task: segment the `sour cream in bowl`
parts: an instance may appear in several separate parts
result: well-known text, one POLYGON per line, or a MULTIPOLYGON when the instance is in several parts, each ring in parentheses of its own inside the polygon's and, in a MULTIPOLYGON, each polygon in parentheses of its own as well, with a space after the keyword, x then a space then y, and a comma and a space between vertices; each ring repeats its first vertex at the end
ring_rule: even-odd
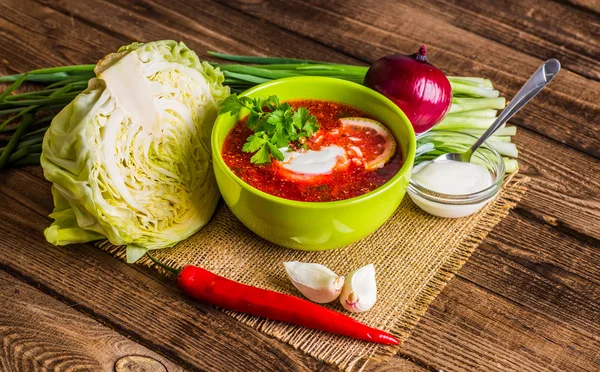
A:
POLYGON ((430 162, 435 158, 445 152, 464 152, 478 139, 468 134, 440 131, 430 131, 418 137, 418 146, 412 175, 408 190, 408 194, 415 204, 426 212, 436 216, 447 218, 458 218, 467 216, 477 212, 498 195, 505 173, 505 167, 501 155, 490 145, 485 143, 474 153, 470 163, 450 161, 438 163, 430 162))

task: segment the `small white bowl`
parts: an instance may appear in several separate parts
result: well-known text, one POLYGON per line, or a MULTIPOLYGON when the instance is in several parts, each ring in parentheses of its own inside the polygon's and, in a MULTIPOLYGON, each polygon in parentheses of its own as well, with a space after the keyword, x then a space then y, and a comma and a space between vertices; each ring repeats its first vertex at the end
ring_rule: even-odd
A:
MULTIPOLYGON (((454 195, 440 193, 430 190, 411 179, 408 188, 408 194, 415 204, 426 212, 436 216, 447 218, 458 218, 467 216, 477 212, 498 195, 505 175, 505 169, 504 162, 500 154, 485 141, 476 151, 471 158, 471 162, 484 166, 490 172, 493 182, 491 186, 475 193, 454 195)), ((417 154, 415 158, 413 169, 424 163, 432 160, 443 153, 454 152, 460 153, 466 151, 478 138, 468 134, 445 131, 430 131, 417 137, 417 154), (456 141, 457 137, 461 141, 456 141)))

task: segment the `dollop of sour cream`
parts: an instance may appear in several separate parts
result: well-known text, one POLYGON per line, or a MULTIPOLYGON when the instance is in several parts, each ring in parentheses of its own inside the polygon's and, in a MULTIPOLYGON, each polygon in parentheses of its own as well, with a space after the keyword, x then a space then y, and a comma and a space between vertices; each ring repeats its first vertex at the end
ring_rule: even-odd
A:
POLYGON ((310 175, 328 174, 332 171, 340 161, 344 163, 346 156, 346 152, 342 147, 331 145, 318 150, 296 151, 283 151, 284 159, 281 166, 291 172, 310 175))
POLYGON ((413 170, 413 180, 422 186, 432 191, 440 193, 452 195, 469 194, 481 191, 492 185, 493 181, 492 176, 486 168, 480 165, 472 163, 453 161, 445 161, 443 162, 437 162, 423 163, 416 166, 413 170))

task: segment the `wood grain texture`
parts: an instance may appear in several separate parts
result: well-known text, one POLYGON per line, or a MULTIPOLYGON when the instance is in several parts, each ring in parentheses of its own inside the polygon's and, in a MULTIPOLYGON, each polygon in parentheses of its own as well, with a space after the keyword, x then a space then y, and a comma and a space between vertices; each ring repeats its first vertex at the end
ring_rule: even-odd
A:
POLYGON ((525 209, 535 217, 542 220, 565 233, 577 235, 583 240, 597 244, 600 239, 600 176, 597 171, 600 167, 600 160, 569 148, 555 141, 549 140, 526 130, 520 130, 514 140, 519 150, 519 164, 522 172, 533 178, 533 182, 529 183, 529 191, 519 205, 519 208, 525 209))
MULTIPOLYGON (((200 54, 207 49, 243 54, 274 55, 363 64, 395 51, 410 52, 423 41, 429 43, 434 62, 456 74, 489 75, 505 95, 513 94, 547 53, 559 52, 566 68, 531 110, 520 113, 515 123, 524 126, 515 139, 519 147, 522 171, 532 177, 529 192, 508 218, 501 222, 431 307, 397 357, 368 368, 380 370, 599 370, 600 274, 598 256, 600 240, 600 161, 591 155, 598 156, 598 100, 597 63, 598 39, 589 41, 590 48, 584 51, 585 39, 598 34, 593 22, 588 28, 582 21, 599 18, 589 11, 595 4, 582 2, 576 7, 565 1, 548 3, 548 9, 560 9, 564 15, 558 19, 535 0, 486 4, 437 0, 425 5, 415 1, 405 3, 369 2, 369 7, 355 2, 289 2, 284 6, 274 1, 225 2, 205 1, 200 5, 188 0, 158 1, 92 0, 88 2, 41 0, 37 2, 8 0, 0 4, 0 74, 53 65, 92 62, 131 40, 182 39, 200 54), (523 9, 522 17, 509 21, 509 12, 523 9), (581 60, 574 59, 574 50, 585 55, 581 60), (544 24, 552 26, 554 31, 540 30, 544 24), (527 17, 528 5, 536 9, 527 17)), ((173 285, 154 271, 127 265, 90 246, 50 247, 40 233, 48 224, 53 202, 39 166, 0 174, 0 266, 54 296, 74 309, 189 369, 252 370, 329 370, 327 366, 241 324, 210 307, 196 304, 182 297, 173 285), (153 319, 151 325, 139 319, 153 319)))
POLYGON ((600 81, 600 65, 597 60, 600 55, 600 21, 597 16, 589 12, 572 8, 568 5, 542 0, 515 1, 505 0, 497 1, 457 0, 438 0, 426 2, 416 0, 408 2, 411 7, 434 14, 437 18, 442 19, 452 25, 525 54, 541 59, 557 58, 562 62, 563 67, 589 79, 600 81))
MULTIPOLYGON (((286 3, 286 7, 278 6, 277 0, 246 2, 225 0, 229 6, 298 33, 368 63, 388 54, 400 53, 409 54, 415 53, 422 44, 427 44, 430 61, 447 73, 453 75, 484 76, 491 79, 496 87, 507 97, 512 97, 544 60, 515 50, 450 24, 445 19, 426 9, 417 9, 403 2, 371 2, 366 7, 361 0, 331 1, 293 0, 286 3)), ((511 121, 516 124, 531 129, 586 152, 600 158, 600 131, 596 130, 600 119, 600 83, 567 70, 562 73, 511 121)))
MULTIPOLYGON (((297 370, 329 370, 327 366, 274 339, 268 337, 211 307, 196 303, 186 298, 170 283, 153 287, 148 287, 148 281, 140 281, 138 271, 89 245, 76 245, 65 247, 53 247, 43 240, 43 231, 49 220, 5 195, 0 187, 0 217, 4 222, 0 228, 0 266, 11 272, 19 273, 27 280, 43 288, 45 292, 58 297, 80 311, 98 320, 139 343, 165 356, 186 369, 196 369, 228 371, 244 370, 245 366, 254 366, 258 369, 271 369, 285 370, 294 365, 297 370)), ((43 181, 31 176, 30 184, 43 181)), ((15 172, 10 171, 4 179, 11 178, 15 172)))
POLYGON ((596 16, 600 16, 600 5, 597 1, 593 0, 556 0, 560 3, 568 4, 574 8, 578 9, 585 12, 590 12, 596 16))
MULTIPOLYGON (((573 217, 558 221, 568 227, 573 224, 576 229, 587 231, 596 238, 600 238, 600 217, 588 206, 589 202, 597 208, 589 196, 598 192, 600 186, 575 165, 590 159, 584 156, 576 156, 572 162, 559 161, 564 167, 546 169, 544 159, 537 154, 552 152, 565 155, 565 148, 551 142, 537 141, 533 146, 526 141, 521 143, 521 135, 516 140, 522 152, 527 151, 521 163, 526 173, 543 172, 545 177, 543 184, 533 183, 532 189, 548 195, 557 203, 551 203, 554 208, 572 209, 574 203, 583 209, 587 218, 591 218, 591 223, 575 214, 567 215, 573 217), (576 188, 569 187, 571 181, 577 184, 576 188), (580 181, 574 174, 584 175, 580 181)), ((103 8, 100 1, 96 4, 98 12, 87 12, 89 2, 72 4, 66 1, 49 2, 56 14, 69 13, 74 14, 81 24, 76 24, 77 27, 85 27, 89 23, 101 23, 104 19, 103 27, 109 32, 123 32, 130 40, 172 37, 171 28, 164 30, 162 24, 150 23, 150 19, 167 6, 158 3, 136 2, 136 11, 140 12, 144 21, 133 21, 131 12, 124 7, 124 3, 114 2, 109 4, 110 8, 103 8)), ((217 29, 220 24, 230 19, 224 32, 231 39, 251 30, 244 30, 244 25, 252 21, 252 17, 242 15, 212 2, 206 2, 201 10, 194 12, 194 8, 182 1, 175 0, 180 12, 168 11, 162 19, 166 25, 179 25, 180 31, 176 35, 191 41, 192 46, 200 52, 207 49, 215 49, 208 29, 217 29), (218 18, 203 16, 204 12, 213 12, 218 18), (195 14, 194 21, 185 15, 195 14)), ((348 57, 328 50, 321 45, 288 33, 276 33, 281 30, 262 23, 258 30, 252 29, 253 48, 258 48, 261 53, 266 50, 278 48, 276 54, 307 58, 324 58, 331 60, 348 61, 348 57)), ((231 47, 232 49, 218 49, 236 53, 250 53, 242 40, 235 39, 220 48, 231 47)), ((547 214, 547 218, 558 218, 560 210, 552 210, 547 214)), ((70 39, 74 42, 79 42, 77 31, 70 39)), ((103 48, 103 39, 99 39, 97 49, 103 48)), ((541 208, 546 206, 547 202, 543 201, 535 207, 541 208)), ((592 166, 600 165, 592 159, 592 166)), ((569 155, 560 158, 570 159, 569 155)))
MULTIPOLYGON (((597 266, 593 256, 594 246, 562 231, 553 225, 522 214, 528 211, 528 207, 520 207, 518 211, 502 222, 492 233, 486 244, 480 248, 486 252, 477 251, 459 274, 464 283, 456 292, 478 293, 478 297, 469 295, 466 300, 476 304, 488 302, 498 303, 514 312, 513 307, 518 306, 523 316, 515 315, 514 322, 508 324, 504 321, 491 321, 489 311, 478 307, 477 312, 466 306, 449 314, 439 314, 430 310, 402 351, 402 358, 410 358, 423 367, 453 370, 468 370, 478 367, 495 370, 505 368, 522 359, 521 363, 531 371, 537 363, 555 360, 554 369, 564 365, 568 359, 556 358, 557 347, 552 344, 567 345, 574 339, 582 340, 570 346, 570 355, 587 362, 583 367, 597 363, 593 353, 597 340, 587 328, 597 315, 597 283, 597 266), (551 342, 546 339, 547 334, 538 335, 540 324, 544 325, 547 333, 556 332, 551 342), (500 344, 493 339, 494 334, 513 341, 500 344), (578 304, 585 298, 589 298, 590 306, 582 309, 578 304), (549 289, 554 296, 558 295, 556 300, 547 297, 549 289), (483 362, 497 359, 499 364, 487 364, 483 362), (561 288, 567 280, 572 288, 561 288), (568 298, 562 293, 570 293, 575 298, 568 298), (528 348, 519 347, 520 343, 527 343, 528 348), (465 331, 456 337, 457 329, 465 331), (539 270, 553 267, 558 268, 554 270, 539 270), (529 293, 521 293, 525 287, 529 293), (447 351, 440 354, 440 348, 447 351), (561 312, 561 304, 566 308, 561 312)), ((37 209, 42 215, 52 210, 52 203, 40 203, 46 198, 38 191, 43 183, 39 169, 31 167, 25 171, 14 171, 2 190, 24 205, 37 209), (31 185, 20 189, 18 185, 31 185)), ((521 131, 524 145, 536 146, 544 142, 537 134, 521 131)), ((578 171, 584 172, 585 163, 576 163, 578 153, 564 146, 567 163, 579 164, 578 171)), ((530 192, 525 196, 529 203, 543 208, 544 194, 530 192)), ((547 182, 541 175, 532 174, 535 184, 547 182)), ((443 293, 450 291, 456 283, 455 279, 443 293)), ((400 358, 395 358, 393 362, 404 361, 400 358)))
POLYGON ((432 304, 411 337, 404 346, 405 352, 426 363, 450 371, 499 370, 522 371, 590 371, 599 370, 600 358, 597 351, 600 346, 600 338, 573 328, 569 323, 557 322, 542 315, 531 309, 509 300, 466 279, 456 277, 432 304))
POLYGON ((10 0, 0 2, 0 35, 2 39, 0 43, 0 73, 5 74, 21 72, 37 68, 73 64, 94 63, 106 54, 104 48, 115 50, 128 41, 90 27, 84 27, 74 18, 57 12, 29 1, 18 1, 10 0), (103 44, 103 48, 98 48, 99 43, 103 44))
MULTIPOLYGON (((37 0, 37 2, 56 14, 75 17, 77 28, 98 27, 99 24, 107 35, 120 34, 125 43, 136 41, 147 41, 163 39, 182 40, 203 58, 207 58, 206 50, 243 54, 272 55, 271 50, 301 58, 324 58, 331 61, 350 62, 354 60, 321 45, 307 42, 304 38, 284 29, 278 28, 275 33, 272 27, 252 27, 252 38, 247 37, 248 29, 247 25, 257 21, 254 18, 212 1, 203 1, 201 6, 181 0, 165 1, 137 1, 133 2, 122 0, 113 1, 97 0, 89 0, 85 2, 37 0), (96 12, 89 12, 89 6, 96 8, 96 12), (283 38, 286 42, 280 43, 283 38)), ((110 45, 104 45, 101 38, 96 44, 105 54, 116 49, 110 45)))
MULTIPOLYGON (((41 370, 54 371, 80 370, 111 371, 118 359, 128 356, 142 356, 167 369, 171 372, 184 371, 184 369, 146 348, 128 339, 55 299, 30 286, 18 279, 0 270, 0 303, 2 307, 0 314, 0 370, 8 372, 41 370)), ((138 362, 132 366, 139 366, 138 362)))
MULTIPOLYGON (((37 203, 37 199, 51 198, 47 182, 41 178, 40 167, 30 167, 26 170, 17 169, 4 173, 0 183, 0 218, 8 223, 0 229, 0 267, 20 273, 30 281, 44 287, 46 292, 57 295, 78 310, 114 328, 119 332, 179 363, 187 369, 201 369, 231 371, 244 371, 247 365, 260 370, 312 370, 327 371, 331 368, 277 340, 268 337, 209 306, 198 304, 182 295, 174 284, 156 271, 126 264, 90 245, 79 245, 63 247, 53 247, 44 241, 42 231, 51 221, 44 216, 52 211, 52 203, 37 203), (139 319, 153 319, 150 323, 139 319), (40 254, 40 246, 45 250, 40 254)), ((424 369, 406 359, 399 359, 389 367, 412 372, 424 369)))

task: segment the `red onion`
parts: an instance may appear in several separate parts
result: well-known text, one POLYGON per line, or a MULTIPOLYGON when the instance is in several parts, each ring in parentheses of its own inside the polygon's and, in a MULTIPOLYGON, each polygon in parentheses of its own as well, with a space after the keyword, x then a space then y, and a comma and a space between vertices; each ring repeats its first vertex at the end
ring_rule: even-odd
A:
POLYGON ((426 131, 442 120, 449 110, 452 102, 452 91, 450 83, 446 76, 438 69, 427 61, 426 47, 422 46, 418 53, 410 56, 397 54, 381 58, 371 65, 365 76, 365 85, 383 94, 400 107, 410 120, 416 133, 421 133, 426 131))

